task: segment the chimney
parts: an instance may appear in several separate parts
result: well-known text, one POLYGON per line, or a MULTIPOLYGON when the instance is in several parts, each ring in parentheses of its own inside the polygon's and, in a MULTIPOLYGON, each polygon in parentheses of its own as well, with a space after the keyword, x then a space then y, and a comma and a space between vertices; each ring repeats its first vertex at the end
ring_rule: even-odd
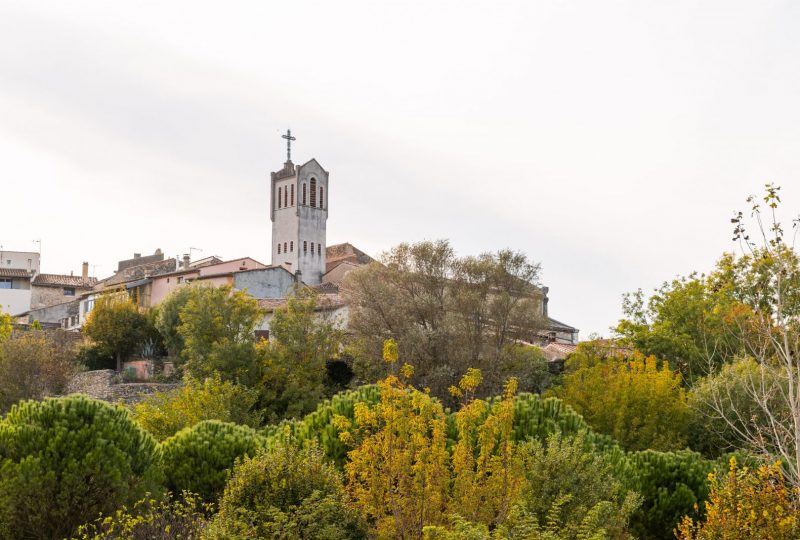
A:
POLYGON ((183 269, 189 269, 190 265, 190 255, 188 254, 184 254, 183 257, 183 263, 182 265, 183 269))
POLYGON ((85 261, 82 264, 82 278, 86 280, 89 276, 88 277, 89 269, 89 263, 85 261))
POLYGON ((134 260, 135 259, 141 258, 141 253, 134 253, 133 256, 134 260))

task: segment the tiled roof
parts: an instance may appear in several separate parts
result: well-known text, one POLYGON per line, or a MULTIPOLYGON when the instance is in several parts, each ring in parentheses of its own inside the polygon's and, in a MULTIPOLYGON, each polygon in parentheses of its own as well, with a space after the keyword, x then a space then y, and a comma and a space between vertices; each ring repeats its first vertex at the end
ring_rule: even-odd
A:
MULTIPOLYGON (((338 294, 320 294, 317 300, 317 311, 330 311, 346 305, 346 303, 342 297, 338 294)), ((288 299, 284 298, 279 299, 259 299, 257 300, 259 308, 267 312, 271 312, 280 307, 285 307, 288 303, 288 299)))
POLYGON ((577 346, 575 345, 559 343, 554 342, 540 348, 549 362, 566 359, 566 357, 575 352, 577 346))
POLYGON ((107 288, 122 284, 130 281, 134 281, 142 279, 146 277, 150 277, 167 273, 174 271, 176 267, 176 259, 169 258, 161 261, 157 261, 135 266, 119 271, 112 276, 103 280, 103 286, 107 288))
POLYGON ((5 278, 31 278, 31 273, 27 271, 22 269, 4 268, 0 268, 0 277, 5 278))
POLYGON ((343 243, 326 247, 326 272, 331 270, 342 261, 347 261, 359 265, 365 265, 375 260, 365 253, 349 243, 343 243))
POLYGON ((566 324, 556 320, 548 316, 548 320, 547 322, 549 330, 574 331, 578 330, 577 329, 566 324))
POLYGON ((335 294, 339 292, 339 286, 330 282, 323 283, 310 287, 317 292, 323 294, 335 294))
POLYGON ((33 281, 33 285, 37 286, 52 287, 66 287, 83 288, 88 289, 92 287, 97 283, 97 279, 92 277, 82 278, 84 277, 79 276, 48 274, 38 274, 33 281))

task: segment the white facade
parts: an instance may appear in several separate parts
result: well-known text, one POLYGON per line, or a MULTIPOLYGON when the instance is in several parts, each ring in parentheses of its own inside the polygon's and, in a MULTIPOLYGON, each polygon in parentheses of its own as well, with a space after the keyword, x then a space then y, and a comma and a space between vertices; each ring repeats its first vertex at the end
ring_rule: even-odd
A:
POLYGON ((301 273, 300 279, 307 284, 313 285, 321 283, 326 264, 326 225, 328 214, 328 172, 323 169, 316 160, 312 160, 297 167, 289 160, 282 170, 272 174, 271 193, 272 246, 271 244, 272 264, 282 266, 293 274, 301 273))

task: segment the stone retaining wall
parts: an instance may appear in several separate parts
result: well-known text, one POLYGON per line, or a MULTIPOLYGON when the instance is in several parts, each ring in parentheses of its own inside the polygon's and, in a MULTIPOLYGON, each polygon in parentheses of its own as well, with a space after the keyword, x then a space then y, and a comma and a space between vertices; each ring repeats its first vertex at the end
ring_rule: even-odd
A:
POLYGON ((169 390, 179 387, 180 383, 115 383, 116 371, 108 369, 83 372, 76 375, 68 385, 66 394, 81 393, 97 399, 113 402, 121 401, 128 404, 137 402, 156 392, 169 390))

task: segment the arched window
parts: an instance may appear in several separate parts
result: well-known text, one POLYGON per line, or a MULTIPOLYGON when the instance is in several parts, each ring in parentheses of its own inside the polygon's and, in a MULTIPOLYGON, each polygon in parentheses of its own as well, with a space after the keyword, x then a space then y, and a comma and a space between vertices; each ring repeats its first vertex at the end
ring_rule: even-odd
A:
POLYGON ((284 187, 284 199, 283 203, 284 207, 287 207, 288 205, 288 187, 284 187))
POLYGON ((311 242, 310 244, 311 252, 312 257, 314 254, 314 242, 311 242))
POLYGON ((312 207, 316 207, 316 201, 317 197, 316 192, 316 179, 312 177, 310 181, 310 206, 312 207))
POLYGON ((295 202, 294 203, 295 193, 295 188, 294 184, 291 184, 290 191, 290 206, 294 206, 295 202))
POLYGON ((287 250, 287 244, 288 243, 284 242, 283 247, 284 253, 285 253, 289 252, 287 250))
POLYGON ((322 244, 318 243, 317 248, 317 253, 320 257, 321 255, 321 245, 322 244))
POLYGON ((303 183, 302 190, 302 205, 306 205, 306 185, 307 184, 303 183))
POLYGON ((324 197, 323 199, 324 187, 322 186, 320 186, 319 201, 319 206, 321 209, 324 208, 324 197))
POLYGON ((303 253, 306 254, 307 252, 307 241, 304 241, 303 244, 303 253))
POLYGON ((282 188, 280 186, 278 189, 278 194, 277 198, 278 206, 279 210, 281 207, 281 200, 282 202, 281 196, 281 192, 282 188))
POLYGON ((290 241, 290 252, 293 252, 293 241, 290 241))
POLYGON ((281 254, 281 245, 282 244, 278 243, 277 250, 278 254, 281 254))

